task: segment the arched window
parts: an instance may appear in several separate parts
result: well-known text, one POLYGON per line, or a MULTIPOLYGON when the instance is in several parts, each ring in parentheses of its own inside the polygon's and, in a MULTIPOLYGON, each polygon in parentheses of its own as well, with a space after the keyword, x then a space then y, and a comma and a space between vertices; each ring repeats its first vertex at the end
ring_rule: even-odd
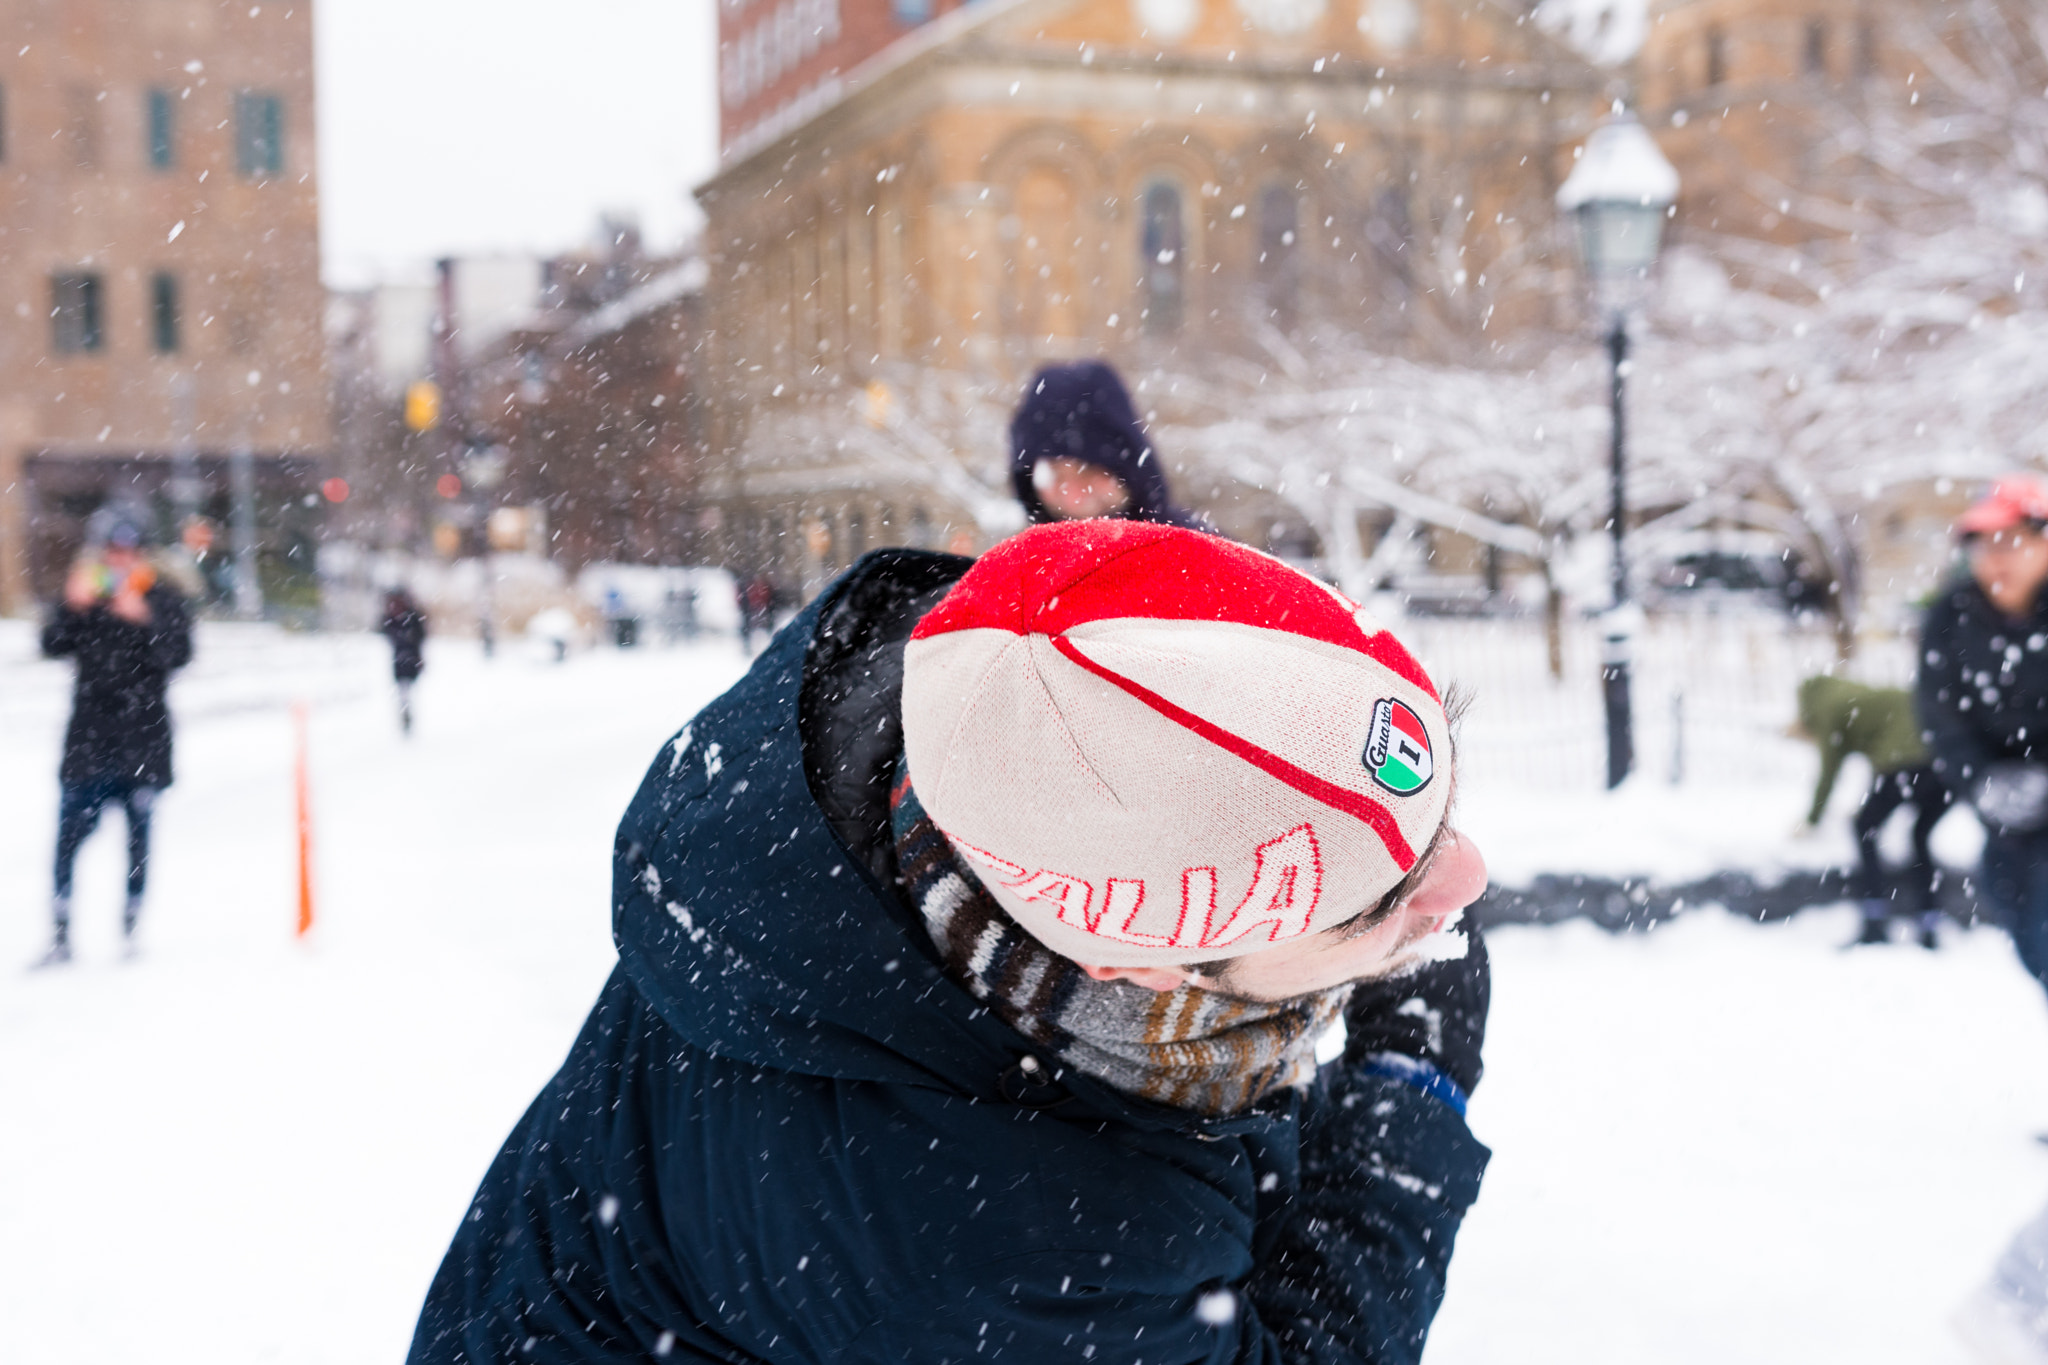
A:
POLYGON ((1285 331, 1295 322, 1298 298, 1300 250, 1299 241, 1299 204, 1294 190, 1278 185, 1267 188, 1260 197, 1255 272, 1264 319, 1285 331))
POLYGON ((1079 219, 1078 196, 1070 180, 1053 168, 1037 167, 1021 175, 1014 193, 1014 246, 1011 252, 1011 294, 1008 319, 1012 332, 1035 342, 1079 336, 1081 331, 1081 291, 1075 267, 1076 225, 1079 219))
POLYGON ((1178 330, 1184 311, 1185 240, 1180 190, 1170 183, 1156 182, 1147 187, 1142 198, 1141 277, 1143 284, 1143 316, 1147 331, 1161 333, 1178 330))

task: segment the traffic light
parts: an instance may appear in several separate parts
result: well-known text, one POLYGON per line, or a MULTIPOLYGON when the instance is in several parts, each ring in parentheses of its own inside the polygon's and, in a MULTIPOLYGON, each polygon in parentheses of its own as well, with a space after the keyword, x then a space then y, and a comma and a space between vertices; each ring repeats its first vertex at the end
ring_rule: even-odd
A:
POLYGON ((425 432, 439 425, 441 411, 441 391, 432 380, 420 379, 408 386, 405 396, 404 415, 407 428, 414 432, 425 432))

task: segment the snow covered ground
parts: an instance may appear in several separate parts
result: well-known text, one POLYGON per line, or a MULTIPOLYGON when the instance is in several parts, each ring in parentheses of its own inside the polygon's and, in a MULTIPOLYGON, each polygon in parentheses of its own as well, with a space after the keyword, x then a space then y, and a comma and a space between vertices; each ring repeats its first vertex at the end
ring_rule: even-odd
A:
MULTIPOLYGON (((433 650, 411 743, 396 735, 381 641, 206 626, 199 661, 177 685, 179 783, 162 801, 145 954, 118 959, 119 837, 96 837, 79 870, 80 963, 63 973, 18 972, 41 946, 67 670, 35 660, 25 623, 0 624, 0 1360, 36 1365, 132 1358, 199 1365, 397 1361, 430 1273, 496 1144, 560 1058, 609 967, 608 850, 613 823, 658 744, 742 667, 733 645, 579 655, 555 668, 513 647, 488 664, 463 642, 433 650), (289 702, 311 700, 320 924, 309 943, 294 942, 289 702)), ((1999 934, 1955 931, 1945 951, 1836 952, 1853 927, 1841 909, 1763 928, 1706 910, 1642 936, 1609 937, 1582 925, 1496 932, 1496 1012, 1473 1124, 1497 1155, 1460 1247, 1429 1362, 1962 1362, 1944 1320, 2014 1228, 2048 1197, 2048 1154, 2030 1135, 2048 1127, 2048 1011, 1999 934)), ((1787 834, 1804 797, 1778 764, 1770 781, 1559 794, 1471 784, 1465 819, 1502 872, 1601 870, 1689 876, 1705 865, 1799 863, 1845 852, 1839 834, 1797 844, 1787 834)), ((1951 823, 1944 852, 1966 858, 1971 834, 1951 823)))

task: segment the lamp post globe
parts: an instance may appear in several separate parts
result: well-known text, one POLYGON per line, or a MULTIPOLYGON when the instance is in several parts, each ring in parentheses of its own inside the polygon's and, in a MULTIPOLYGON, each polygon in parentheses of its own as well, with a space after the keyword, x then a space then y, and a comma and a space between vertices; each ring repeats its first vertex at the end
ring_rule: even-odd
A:
POLYGON ((1619 112, 1590 134, 1575 166, 1556 194, 1557 206, 1575 220, 1582 259, 1590 281, 1612 306, 1615 287, 1645 280, 1659 253, 1664 223, 1678 197, 1679 175, 1644 127, 1630 115, 1619 112))
POLYGON ((1663 227, 1677 200, 1680 177, 1643 126, 1617 106, 1614 115, 1591 133, 1555 202, 1577 225, 1581 259, 1595 301, 1604 314, 1605 339, 1611 360, 1611 470, 1612 604, 1605 621, 1602 676, 1608 746, 1607 786, 1617 787, 1633 768, 1634 752, 1630 683, 1632 640, 1639 612, 1629 601, 1625 551, 1626 501, 1625 382, 1628 371, 1628 311, 1640 296, 1661 248, 1663 227))

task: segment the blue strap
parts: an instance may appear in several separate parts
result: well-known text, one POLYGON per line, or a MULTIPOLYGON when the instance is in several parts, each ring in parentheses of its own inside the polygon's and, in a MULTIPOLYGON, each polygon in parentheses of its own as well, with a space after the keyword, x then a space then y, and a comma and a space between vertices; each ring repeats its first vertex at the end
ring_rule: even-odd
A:
POLYGON ((1449 1077, 1430 1062, 1401 1053, 1382 1052, 1369 1055, 1359 1067, 1363 1073, 1400 1081, 1443 1102, 1461 1117, 1465 1116, 1468 1102, 1465 1092, 1449 1077))

